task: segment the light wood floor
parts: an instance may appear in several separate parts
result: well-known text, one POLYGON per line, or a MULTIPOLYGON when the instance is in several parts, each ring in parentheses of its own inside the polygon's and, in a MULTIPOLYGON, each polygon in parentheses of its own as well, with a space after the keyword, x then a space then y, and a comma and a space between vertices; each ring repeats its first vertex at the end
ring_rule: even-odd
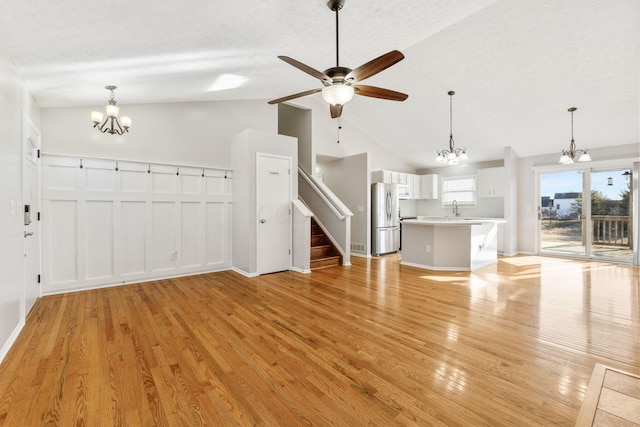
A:
POLYGON ((42 298, 37 302, 20 336, 0 367, 0 426, 78 425, 98 426, 297 425, 492 425, 574 425, 596 362, 632 373, 640 373, 640 268, 620 265, 523 256, 501 259, 498 264, 469 273, 439 273, 400 265, 396 255, 370 260, 353 258, 351 267, 333 267, 307 275, 285 272, 248 279, 230 271, 42 298))

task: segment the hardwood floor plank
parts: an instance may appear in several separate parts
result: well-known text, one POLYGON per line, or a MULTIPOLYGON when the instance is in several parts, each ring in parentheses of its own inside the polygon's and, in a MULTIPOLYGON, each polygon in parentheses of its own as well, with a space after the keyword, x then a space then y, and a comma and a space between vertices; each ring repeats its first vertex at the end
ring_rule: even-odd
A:
POLYGON ((397 255, 370 259, 354 258, 351 266, 322 269, 307 275, 287 272, 247 278, 230 271, 39 298, 21 334, 0 367, 0 426, 80 425, 167 426, 181 425, 475 425, 574 425, 596 361, 628 372, 640 372, 640 268, 628 266, 525 256, 501 258, 497 264, 472 272, 435 272, 400 265, 397 255))

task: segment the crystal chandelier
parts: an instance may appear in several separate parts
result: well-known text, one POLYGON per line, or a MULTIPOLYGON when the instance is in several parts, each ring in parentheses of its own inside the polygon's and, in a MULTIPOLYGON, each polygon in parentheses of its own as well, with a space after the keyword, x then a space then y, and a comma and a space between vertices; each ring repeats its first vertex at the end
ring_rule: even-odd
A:
POLYGON ((117 86, 109 85, 104 88, 111 91, 110 98, 107 105, 104 105, 107 115, 103 122, 103 113, 96 111, 91 112, 91 118, 94 124, 93 128, 97 128, 100 132, 112 134, 121 135, 129 131, 132 121, 131 117, 122 116, 119 121, 118 116, 119 109, 114 98, 114 91, 117 86))
POLYGON ((450 130, 449 147, 448 149, 438 150, 437 153, 436 161, 442 163, 447 163, 451 165, 457 165, 461 163, 461 161, 468 159, 467 152, 467 148, 455 148, 455 146, 452 129, 452 98, 455 93, 454 91, 449 91, 448 94, 450 97, 450 130))
POLYGON ((591 161, 590 155, 588 153, 588 149, 576 149, 576 147, 573 132, 573 114, 577 109, 576 107, 572 107, 567 110, 571 113, 571 140, 569 150, 562 150, 562 154, 560 158, 559 163, 564 164, 570 164, 574 163, 574 158, 580 153, 582 153, 578 159, 578 162, 586 162, 591 161))

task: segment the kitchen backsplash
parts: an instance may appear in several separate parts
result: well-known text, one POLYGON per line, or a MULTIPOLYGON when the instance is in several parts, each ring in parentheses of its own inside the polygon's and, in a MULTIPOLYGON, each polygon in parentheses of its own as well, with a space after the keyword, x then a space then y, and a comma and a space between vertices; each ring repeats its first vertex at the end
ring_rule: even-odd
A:
MULTIPOLYGON (((451 208, 441 208, 441 200, 400 200, 400 215, 404 217, 409 216, 453 216, 451 208)), ((479 198, 476 207, 471 207, 461 206, 459 209, 460 215, 464 217, 477 217, 500 218, 504 218, 504 198, 500 197, 494 198, 479 198)))

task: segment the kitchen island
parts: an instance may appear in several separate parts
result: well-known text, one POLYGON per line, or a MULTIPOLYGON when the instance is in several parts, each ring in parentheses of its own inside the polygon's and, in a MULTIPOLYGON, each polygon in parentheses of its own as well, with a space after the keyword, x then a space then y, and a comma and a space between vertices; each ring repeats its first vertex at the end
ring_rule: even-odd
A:
POLYGON ((428 217, 402 221, 402 259, 401 264, 434 270, 472 271, 497 262, 497 224, 507 222, 501 219, 452 218, 432 218, 428 217))

